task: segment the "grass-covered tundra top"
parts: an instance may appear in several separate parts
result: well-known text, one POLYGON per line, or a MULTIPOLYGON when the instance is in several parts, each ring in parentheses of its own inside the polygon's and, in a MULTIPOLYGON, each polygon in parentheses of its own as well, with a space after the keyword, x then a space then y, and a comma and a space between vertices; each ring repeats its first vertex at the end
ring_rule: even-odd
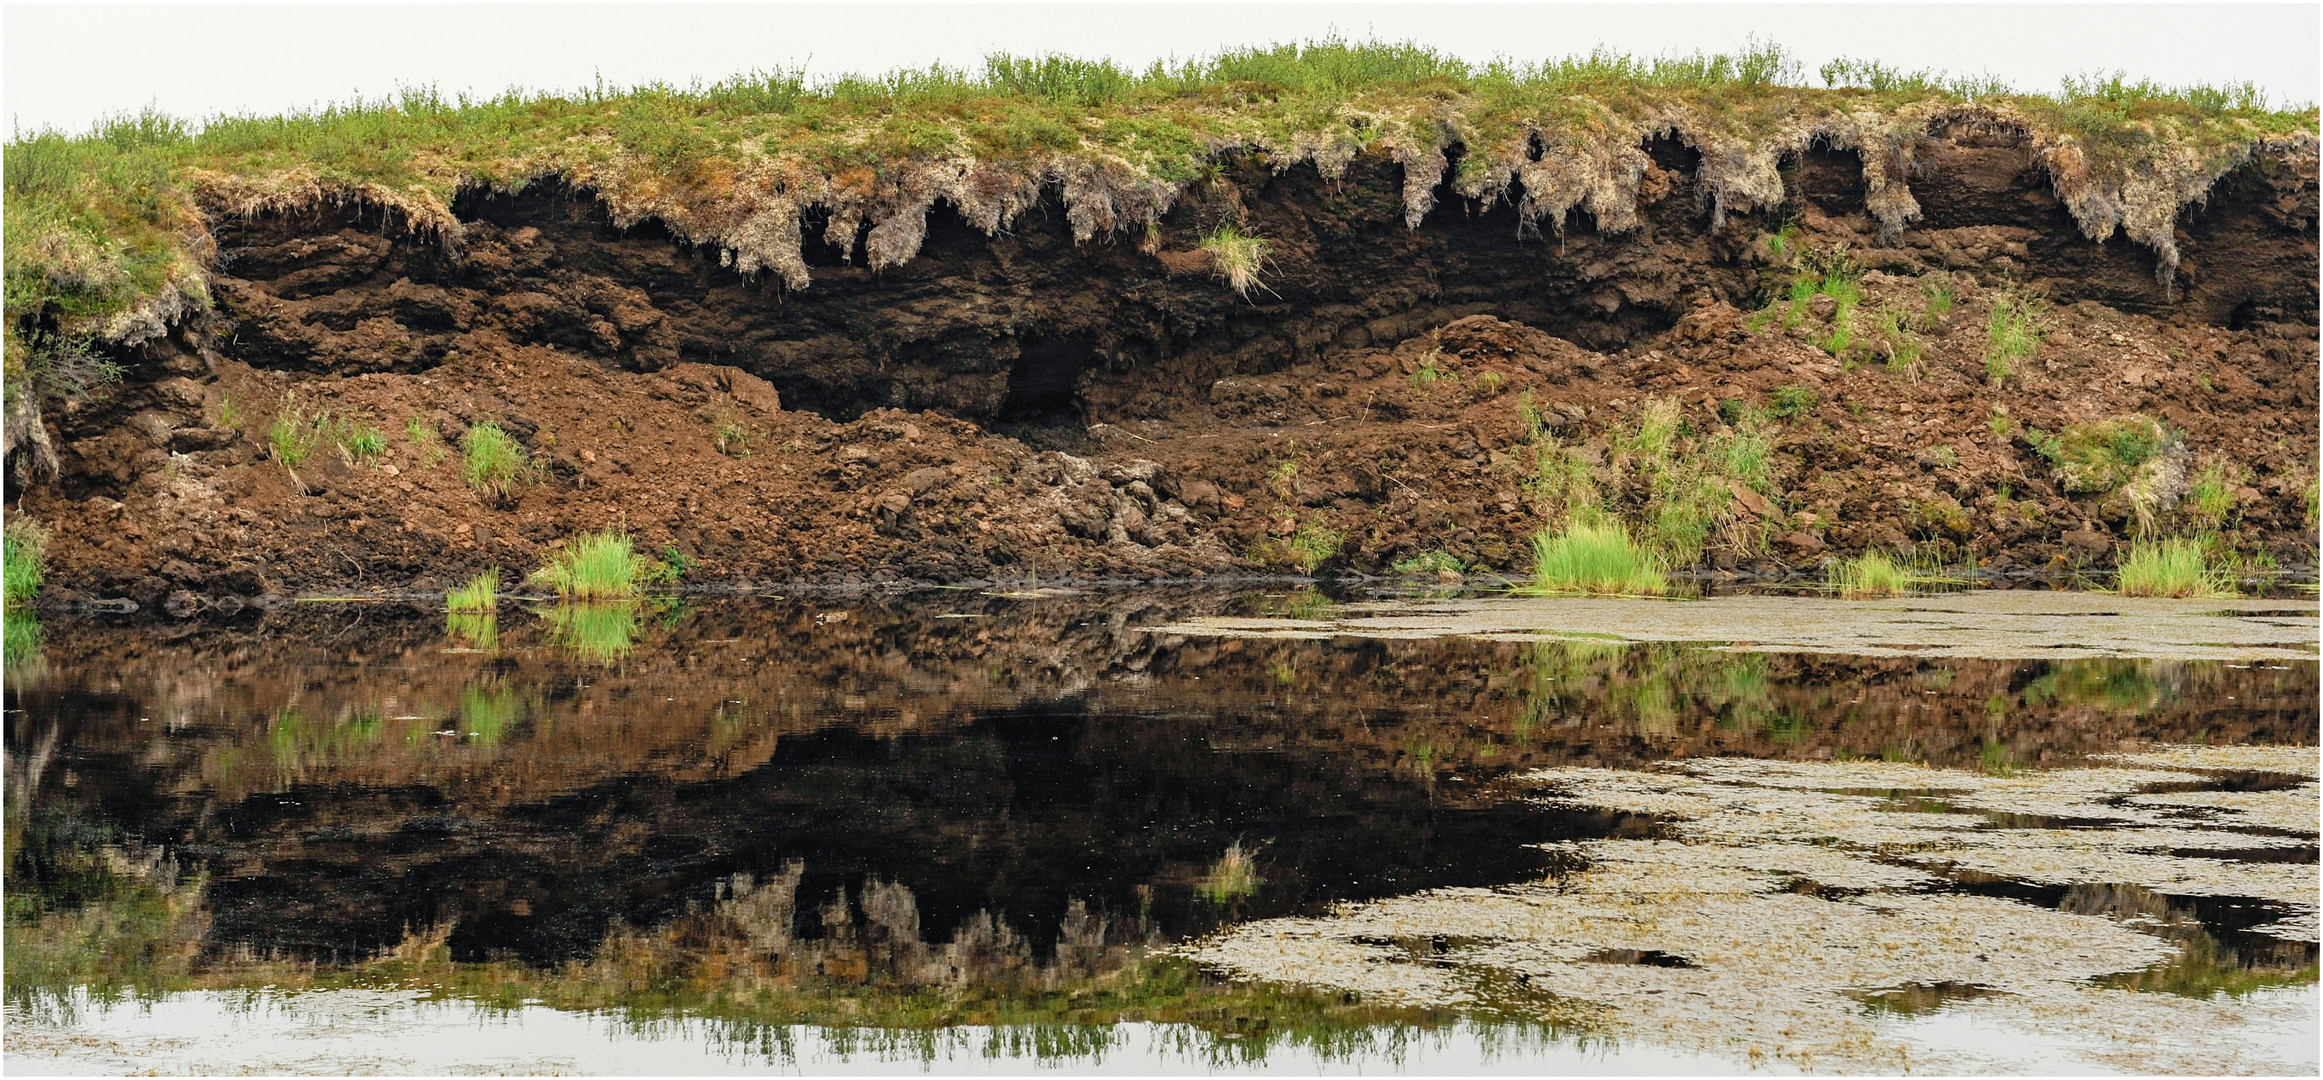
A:
MULTIPOLYGON (((938 67, 809 84, 799 71, 751 72, 713 84, 444 98, 429 88, 276 116, 214 116, 192 124, 155 110, 109 119, 79 136, 43 130, 6 143, 7 368, 11 385, 88 378, 84 341, 135 342, 206 306, 212 220, 337 201, 376 205, 392 225, 430 233, 457 251, 462 228, 448 207, 464 188, 512 189, 549 176, 595 191, 623 225, 655 219, 747 274, 773 273, 790 289, 810 288, 801 222, 813 211, 845 251, 866 224, 863 258, 876 270, 914 257, 939 199, 986 232, 1002 230, 1050 184, 1059 185, 1080 239, 1151 224, 1224 153, 1259 152, 1282 168, 1305 161, 1334 177, 1359 155, 1382 154, 1405 165, 1405 216, 1417 225, 1446 171, 1464 198, 1516 198, 1526 219, 1558 231, 1576 208, 1612 233, 1633 228, 1648 138, 1670 136, 1699 150, 1713 218, 1770 207, 1785 198, 1778 162, 1814 143, 1862 152, 1868 207, 1890 233, 1921 213, 1907 183, 1918 136, 1947 124, 2016 132, 2030 139, 2083 232, 2099 241, 2120 230, 2157 251, 2164 276, 2177 264, 2172 224, 2178 210, 2252 153, 2314 154, 2317 110, 2271 108, 2252 87, 2170 89, 2119 78, 2070 81, 2053 96, 1852 60, 1823 66, 1818 86, 1778 46, 1645 60, 1612 54, 1475 64, 1418 45, 1324 39, 1128 70, 1104 60, 993 55, 979 72, 938 67)), ((1227 258, 1219 273, 1247 290, 1252 268, 1227 258)))

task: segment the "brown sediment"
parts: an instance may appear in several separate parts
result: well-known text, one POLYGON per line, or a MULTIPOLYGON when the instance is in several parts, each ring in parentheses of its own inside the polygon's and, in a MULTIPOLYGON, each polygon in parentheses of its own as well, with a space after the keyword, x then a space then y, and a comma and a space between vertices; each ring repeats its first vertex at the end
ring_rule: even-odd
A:
POLYGON ((1017 174, 932 162, 810 211, 819 226, 793 241, 804 203, 677 208, 672 191, 574 177, 430 200, 334 189, 313 175, 207 178, 217 312, 123 335, 130 376, 111 398, 30 418, 56 452, 55 479, 16 478, 16 509, 51 526, 56 602, 126 596, 149 608, 331 588, 436 590, 486 564, 528 570, 544 547, 576 532, 626 524, 654 552, 674 544, 721 583, 1174 578, 1287 571, 1284 538, 1313 529, 1342 538, 1321 571, 1374 573, 1433 550, 1482 568, 1514 572, 1556 512, 1526 485, 1538 448, 1524 411, 1600 473, 1619 466, 1619 438, 1650 399, 1674 398, 1700 444, 1780 387, 1810 390, 1816 405, 1775 430, 1769 491, 1729 500, 1704 573, 1811 574, 1833 553, 1902 549, 1994 576, 2102 574, 2139 527, 2192 528, 2178 489, 2129 496, 2066 491, 2034 448, 2037 431, 2142 412, 2180 432, 2187 462, 2226 468, 2231 546, 2301 573, 2314 562, 2305 499, 2315 475, 2313 154, 2280 147, 2109 178, 2072 172, 2060 140, 1963 112, 1900 144, 1924 176, 1906 196, 1870 121, 1821 117, 1762 147, 1665 132, 1575 158, 1502 154, 1489 169, 1407 170, 1389 150, 1222 156, 1217 177, 1177 192, 1079 165, 1017 174), (1818 349, 1826 324, 1752 329, 1748 311, 1795 273, 1760 242, 1778 214, 1795 217, 1799 247, 1852 250, 1867 270, 1860 321, 1886 304, 1917 320, 1925 361, 1900 373, 1818 349), (413 419, 449 438, 488 418, 516 432, 545 470, 501 499, 481 496, 403 429, 413 419), (263 447, 266 424, 285 411, 376 425, 391 445, 384 457, 349 465, 325 445, 294 479, 263 447), (2045 291, 2057 307, 2038 359, 1996 386, 1983 376, 1984 317, 2005 294, 2045 291), (1198 241, 1221 220, 1266 236, 1270 268, 1254 303, 1217 280, 1198 241), (2177 284, 2164 291, 2156 256, 2060 231, 2122 227, 2148 240, 2166 203, 2177 284), (754 261, 814 271, 804 291, 754 282, 754 261), (1948 316, 1925 312, 1925 289, 1940 282, 1960 298, 1948 316), (1145 243, 1107 239, 1116 228, 1151 220, 1145 243), (1588 210, 1545 239, 1526 230, 1588 210))

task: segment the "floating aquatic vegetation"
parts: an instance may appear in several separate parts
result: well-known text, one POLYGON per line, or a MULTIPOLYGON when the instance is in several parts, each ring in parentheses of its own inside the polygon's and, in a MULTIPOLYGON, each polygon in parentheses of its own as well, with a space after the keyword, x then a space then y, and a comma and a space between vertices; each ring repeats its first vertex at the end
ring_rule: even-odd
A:
POLYGON ((2286 773, 2313 778, 2323 774, 2323 752, 2313 746, 2212 746, 2182 745, 2162 747, 2141 753, 2102 755, 2101 760, 2168 768, 2286 773))
POLYGON ((2216 812, 2213 817, 2221 822, 2302 831, 2312 836, 2317 830, 2320 801, 2317 785, 2311 783, 2295 787, 2261 791, 2204 791, 2130 796, 2127 801, 2134 805, 2164 807, 2185 807, 2216 812))
POLYGON ((2313 601, 2179 600, 2067 592, 1973 591, 1929 596, 1867 600, 1755 595, 1722 596, 1686 602, 1628 597, 1486 597, 1342 604, 1330 618, 1296 622, 1264 617, 1206 616, 1148 628, 1155 633, 1215 637, 1426 639, 1444 637, 1532 640, 1584 636, 1615 641, 1711 643, 1754 652, 1844 653, 1850 655, 2060 660, 2084 658, 2253 661, 2313 660, 2317 652, 2313 601))
MULTIPOLYGON (((2092 984, 2092 979, 2162 969, 2193 947, 2217 947, 2139 909, 2069 904, 2063 910, 1946 887, 1950 878, 2123 888, 2160 904, 2158 894, 2256 897, 2291 911, 2261 933, 2313 941, 2316 864, 2189 855, 2308 845, 2316 828, 2245 808, 2314 799, 2312 787, 2283 792, 2143 791, 2207 783, 2201 773, 2110 765, 1996 775, 1894 762, 1711 759, 1649 771, 1563 767, 1529 774, 1549 802, 1659 817, 1666 838, 1589 840, 1545 845, 1566 869, 1545 880, 1493 889, 1442 889, 1338 909, 1328 917, 1273 919, 1237 926, 1183 948, 1183 954, 1241 977, 1344 989, 1402 1004, 1524 1013, 1544 1002, 1603 1007, 1607 1025, 1684 1049, 1835 1071, 1970 1071, 2009 1067, 1954 1038, 1932 1046, 1910 1026, 1918 1013, 1959 1010, 1986 1026, 2043 1040, 2089 1066, 2264 1071, 2283 1068, 2251 1033, 2297 1023, 2301 1004, 2262 996, 2184 996, 2092 984), (1872 999, 1930 986, 1958 991, 1911 996, 1921 1009, 1880 1008, 1872 999)), ((2123 764, 2246 765, 2272 753, 2249 747, 2237 754, 2124 755, 2123 764)), ((2311 982, 2312 966, 2259 970, 2251 986, 2311 982)))

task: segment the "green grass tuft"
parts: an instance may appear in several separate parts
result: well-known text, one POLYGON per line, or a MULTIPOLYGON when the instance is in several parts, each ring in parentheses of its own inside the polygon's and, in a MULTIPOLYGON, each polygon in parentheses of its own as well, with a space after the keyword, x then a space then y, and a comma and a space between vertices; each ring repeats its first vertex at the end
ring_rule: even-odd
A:
POLYGON ((48 534, 37 523, 28 518, 17 516, 0 531, 0 576, 4 576, 4 600, 6 611, 17 611, 37 595, 45 577, 48 534))
POLYGON ((269 424, 266 435, 269 448, 274 458, 293 474, 310 458, 322 433, 321 417, 311 419, 303 415, 294 402, 286 402, 269 424))
POLYGON ((2236 497, 2225 466, 2213 462, 2201 470, 2191 484, 2185 498, 2185 504, 2190 515, 2208 530, 2216 530, 2223 527, 2236 506, 2236 497))
POLYGON ((450 611, 472 613, 496 610, 499 584, 499 572, 497 567, 482 570, 468 582, 447 592, 447 606, 450 611))
POLYGON ((651 559, 635 552, 633 539, 624 533, 610 531, 582 535, 564 543, 552 554, 550 561, 532 574, 529 581, 554 589, 560 596, 575 599, 623 599, 638 596, 645 585, 657 580, 659 568, 651 559))
POLYGON ((1709 451, 1714 464, 1719 472, 1762 493, 1771 492, 1774 481, 1775 453, 1772 441, 1759 424, 1746 420, 1728 433, 1710 440, 1709 451))
POLYGON ((1898 306, 1889 304, 1882 306, 1875 319, 1875 334, 1887 347, 1886 367, 1892 374, 1913 374, 1924 354, 1924 344, 1906 328, 1906 312, 1898 306))
POLYGON ((1303 574, 1309 574, 1339 553, 1345 535, 1318 520, 1311 520, 1300 524, 1292 535, 1279 541, 1280 558, 1303 574))
POLYGON ((1988 337, 1983 359, 1986 379, 1996 385, 2011 377, 2020 366, 2034 358, 2043 339, 2043 307, 2037 299, 2004 292, 1994 300, 1988 325, 1988 337))
POLYGON ((1955 287, 1948 281, 1929 280, 1922 285, 1925 319, 1923 325, 1930 329, 1947 316, 1955 305, 1956 297, 1955 287))
POLYGON ((1684 422, 1679 402, 1673 397, 1654 397, 1648 399, 1627 442, 1629 448, 1652 461, 1666 461, 1671 455, 1684 422))
POLYGON ((1842 597, 1850 599, 1909 595, 1914 588, 1938 580, 1890 557, 1887 553, 1875 549, 1867 551, 1860 557, 1841 561, 1833 566, 1829 575, 1829 583, 1842 597))
POLYGON ((1769 414, 1773 419, 1787 421, 1803 416, 1813 411, 1819 403, 1819 397, 1813 390, 1797 385, 1787 385, 1775 389, 1769 396, 1769 414))
POLYGON ((748 457, 752 452, 749 446, 751 434, 748 428, 735 421, 727 421, 720 424, 714 435, 713 442, 719 452, 735 458, 748 457))
POLYGON ((1566 531, 1553 535, 1544 530, 1534 538, 1535 557, 1532 591, 1551 594, 1566 593, 1660 595, 1668 591, 1667 575, 1660 561, 1630 537, 1627 529, 1615 520, 1586 520, 1573 523, 1566 531))
POLYGON ((1437 366, 1441 351, 1432 350, 1420 359, 1416 368, 1409 378, 1414 388, 1425 392, 1433 388, 1436 383, 1449 376, 1449 372, 1437 366))
POLYGON ((2218 597, 2235 595, 2232 583, 2224 572, 2210 566, 2205 543, 2181 537, 2134 542, 2119 566, 2118 589, 2124 596, 2170 597, 2218 597))
POLYGON ((478 490, 497 496, 505 494, 510 487, 530 471, 529 455, 523 446, 494 422, 482 421, 470 427, 462 440, 462 473, 467 483, 478 490))
POLYGON ((351 465, 382 456, 387 448, 386 437, 375 427, 347 422, 336 426, 334 438, 343 458, 351 465))

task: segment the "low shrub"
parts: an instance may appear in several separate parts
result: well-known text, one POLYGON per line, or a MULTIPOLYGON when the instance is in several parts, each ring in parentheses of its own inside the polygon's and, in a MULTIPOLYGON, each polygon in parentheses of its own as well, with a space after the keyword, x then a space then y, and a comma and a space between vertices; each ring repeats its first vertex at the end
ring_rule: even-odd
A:
POLYGON ((2070 425, 2053 434, 2031 429, 2027 434, 2037 453, 2050 462, 2059 484, 2070 493, 2099 493, 2112 491, 2134 480, 2143 466, 2167 450, 2174 436, 2160 422, 2139 413, 2090 424, 2070 425))
POLYGON ((1395 561, 1390 568, 1394 573, 1405 575, 1431 575, 1445 572, 1460 573, 1465 569, 1462 560, 1448 553, 1437 549, 1395 561))

